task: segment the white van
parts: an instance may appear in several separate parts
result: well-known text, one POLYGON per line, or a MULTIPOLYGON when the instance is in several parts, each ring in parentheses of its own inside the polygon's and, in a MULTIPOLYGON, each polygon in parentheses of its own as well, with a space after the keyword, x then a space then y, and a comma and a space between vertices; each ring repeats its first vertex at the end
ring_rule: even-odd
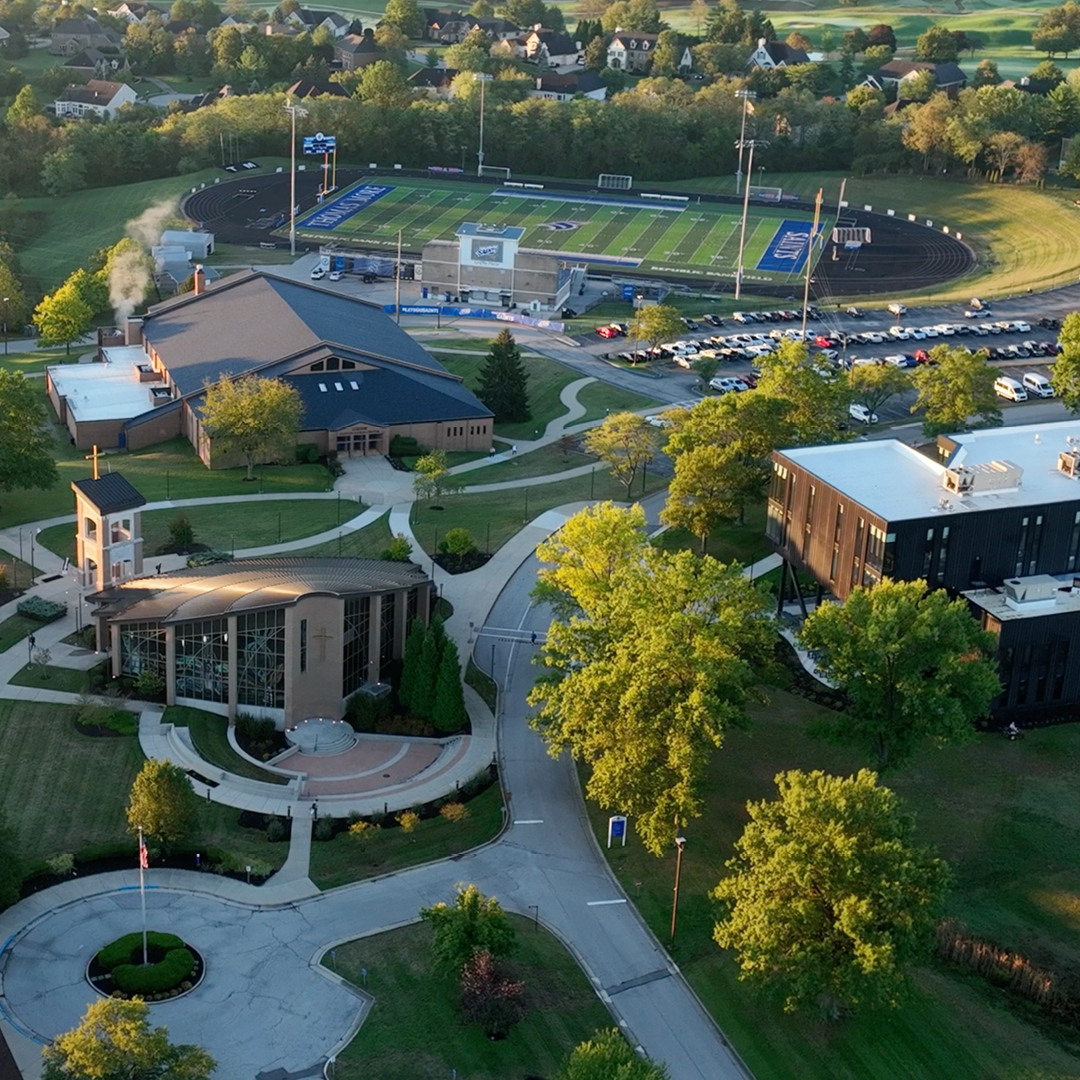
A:
POLYGON ((1028 372, 1023 375, 1022 384, 1027 393, 1032 396, 1042 398, 1053 398, 1055 394, 1054 387, 1044 375, 1034 372, 1028 372))
POLYGON ((1019 381, 1007 376, 1001 376, 994 382, 994 389, 997 396, 1016 402, 1026 401, 1028 396, 1026 391, 1019 381))

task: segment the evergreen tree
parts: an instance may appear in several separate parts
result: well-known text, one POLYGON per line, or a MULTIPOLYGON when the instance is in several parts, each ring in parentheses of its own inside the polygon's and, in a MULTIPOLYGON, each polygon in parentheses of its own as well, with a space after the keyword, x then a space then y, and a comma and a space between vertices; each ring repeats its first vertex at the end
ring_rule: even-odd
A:
POLYGON ((444 643, 441 654, 435 690, 435 698, 431 718, 433 726, 440 732, 451 732, 460 730, 465 724, 467 717, 464 702, 460 661, 456 645, 452 639, 447 638, 444 643))
POLYGON ((427 720, 431 718, 435 703, 439 669, 445 637, 441 619, 437 617, 432 620, 424 638, 414 684, 410 688, 410 707, 412 712, 422 719, 427 720))
POLYGON ((427 635, 427 628, 421 619, 417 618, 414 622, 407 637, 403 660, 402 674, 398 691, 398 700, 405 709, 412 709, 411 696, 416 683, 425 639, 427 635))
POLYGON ((521 360, 520 351, 511 333, 504 329, 499 334, 492 346, 480 372, 479 398, 494 413, 496 422, 520 422, 530 420, 531 414, 529 406, 527 384, 528 377, 521 360))

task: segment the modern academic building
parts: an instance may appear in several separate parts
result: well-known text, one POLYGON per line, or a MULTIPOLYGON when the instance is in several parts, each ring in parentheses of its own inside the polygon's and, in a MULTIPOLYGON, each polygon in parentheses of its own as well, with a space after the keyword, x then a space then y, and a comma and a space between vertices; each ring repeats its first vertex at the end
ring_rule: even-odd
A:
POLYGON ((341 718, 348 697, 365 686, 378 690, 394 662, 403 656, 406 635, 414 619, 428 620, 432 599, 431 581, 420 568, 410 563, 344 558, 279 557, 237 561, 112 582, 89 596, 101 647, 110 651, 113 676, 134 676, 151 669, 165 679, 167 703, 187 705, 233 717, 239 712, 272 719, 281 727, 312 717, 341 718))
POLYGON ((843 601, 856 586, 871 586, 886 577, 896 580, 925 579, 929 585, 965 597, 985 628, 998 635, 1000 676, 1005 689, 993 708, 996 716, 1019 721, 1045 719, 1080 711, 1080 419, 1043 425, 992 429, 939 437, 937 461, 894 439, 774 451, 766 533, 783 559, 781 597, 799 569, 817 579, 819 593, 843 601))
POLYGON ((492 413, 465 386, 377 306, 313 285, 254 271, 235 274, 207 289, 203 272, 196 266, 194 291, 151 307, 143 318, 133 318, 99 349, 100 363, 48 367, 47 388, 53 406, 76 447, 142 449, 179 436, 189 440, 209 468, 237 464, 217 453, 202 423, 201 408, 206 385, 247 375, 278 378, 295 388, 304 407, 299 442, 347 456, 388 453, 394 435, 407 436, 432 449, 488 451, 492 442, 492 413))

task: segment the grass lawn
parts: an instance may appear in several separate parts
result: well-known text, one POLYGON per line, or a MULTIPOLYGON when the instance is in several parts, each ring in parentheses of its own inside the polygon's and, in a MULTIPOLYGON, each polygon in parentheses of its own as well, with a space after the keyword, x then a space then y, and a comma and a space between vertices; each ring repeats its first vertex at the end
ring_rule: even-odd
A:
MULTIPOLYGON (((120 471, 149 502, 183 498, 248 495, 262 493, 290 493, 328 490, 332 483, 323 465, 264 466, 256 470, 258 478, 252 483, 246 482, 246 469, 207 470, 186 440, 173 439, 142 452, 109 452, 100 463, 101 472, 120 471)), ((5 494, 0 509, 0 528, 74 513, 74 502, 70 482, 92 476, 92 467, 81 452, 70 446, 66 431, 54 425, 57 435, 55 443, 59 476, 57 484, 47 491, 15 491, 5 494)), ((276 539, 276 516, 273 525, 276 539)))
POLYGON ((164 714, 164 722, 187 728, 197 751, 208 762, 236 775, 269 783, 286 784, 287 780, 254 765, 235 752, 228 739, 228 719, 222 716, 184 706, 168 706, 164 714))
MULTIPOLYGON (((536 432, 543 432, 548 422, 563 415, 566 411, 560 400, 560 394, 564 387, 579 378, 578 374, 554 360, 538 357, 525 363, 529 377, 528 385, 531 420, 522 423, 494 425, 494 435, 509 439, 533 438, 536 432)), ((475 392, 479 384, 479 372, 483 362, 483 356, 436 353, 435 358, 453 373, 462 377, 467 388, 475 392)))
POLYGON ((77 362, 81 349, 77 347, 73 352, 69 353, 64 349, 37 349, 29 351, 10 351, 6 354, 0 354, 0 370, 27 375, 44 371, 45 366, 77 362))
MULTIPOLYGON (((740 525, 733 522, 722 524, 709 536, 705 552, 724 563, 737 562, 747 565, 772 553, 773 549, 764 536, 766 512, 764 504, 747 508, 745 524, 740 525)), ((655 538, 655 545, 667 551, 687 549, 700 553, 700 540, 684 529, 670 528, 655 538)))
POLYGON ((88 689, 88 675, 87 671, 52 665, 25 664, 10 680, 11 684, 59 692, 78 694, 88 689))
POLYGON ((306 557, 339 555, 361 558, 377 559, 386 548, 391 538, 387 514, 361 529, 347 533, 341 533, 339 538, 294 551, 289 555, 306 557))
MULTIPOLYGON (((226 860, 239 870, 250 864, 255 872, 258 864, 265 864, 260 868, 268 873, 281 868, 287 858, 289 846, 288 842, 269 843, 265 830, 240 827, 238 823, 239 810, 216 803, 203 802, 200 808, 197 840, 189 842, 188 847, 215 848, 226 855, 226 860)), ((306 827, 309 823, 303 820, 300 827, 306 827)))
MULTIPOLYGON (((963 233, 964 240, 975 248, 980 260, 972 275, 917 294, 905 294, 909 300, 965 300, 974 294, 1009 295, 1030 288, 1038 290, 1075 282, 1080 271, 1080 250, 1067 239, 1080 225, 1080 210, 1074 204, 1076 190, 1047 189, 936 178, 919 175, 854 177, 848 180, 845 197, 853 205, 871 205, 879 212, 894 208, 898 214, 912 212, 963 233)), ((812 199, 819 187, 824 187, 826 201, 836 202, 843 174, 822 172, 797 174, 777 173, 768 180, 783 186, 785 193, 812 199)), ((734 192, 734 178, 724 176, 664 183, 657 186, 688 191, 734 192)), ((860 25, 869 17, 861 8, 856 19, 860 25)))
MULTIPOLYGON (((677 942, 672 955, 759 1080, 938 1080, 1059 1080, 1080 1075, 1077 1034, 1026 1023, 1001 993, 933 964, 915 972, 913 999, 896 1012, 865 1014, 835 1026, 788 1014, 752 996, 738 981, 735 961, 712 943, 713 908, 707 897, 746 822, 745 802, 775 796, 774 775, 785 768, 819 768, 847 776, 862 764, 857 755, 808 737, 805 726, 822 708, 781 691, 770 691, 771 702, 754 708, 751 730, 732 733, 709 767, 705 813, 686 826, 677 942)), ((948 913, 966 921, 973 931, 1042 959, 1071 965, 1080 959, 1080 831, 1074 797, 1080 777, 1080 728, 1070 725, 1034 731, 1017 744, 989 734, 969 746, 922 753, 908 768, 886 779, 917 814, 920 839, 936 846, 954 869, 957 884, 948 902, 948 913)), ((664 943, 669 937, 674 854, 654 859, 630 836, 627 846, 608 853, 616 874, 664 943)), ((599 838, 605 835, 608 815, 590 803, 590 815, 599 838)))
POLYGON ((573 423, 577 424, 602 419, 610 413, 642 410, 658 404, 655 399, 599 380, 589 384, 578 391, 577 401, 586 408, 585 414, 573 423))
POLYGON ((367 969, 366 989, 375 999, 372 1011, 350 1045, 338 1055, 335 1080, 443 1080, 455 1073, 469 1080, 493 1080, 552 1075, 572 1048, 613 1022, 578 965, 557 939, 525 918, 510 916, 517 934, 517 947, 508 965, 525 984, 531 1009, 523 1022, 513 1028, 505 1040, 491 1042, 477 1026, 463 1024, 456 1010, 457 980, 432 974, 430 955, 431 931, 426 924, 418 924, 337 946, 335 961, 327 955, 323 962, 358 986, 364 984, 360 969, 367 969))
POLYGON ((35 633, 44 625, 38 620, 29 618, 16 613, 0 622, 0 653, 5 652, 18 642, 21 641, 29 635, 35 633))
POLYGON ((136 737, 92 738, 78 734, 72 725, 73 708, 66 706, 0 700, 0 773, 5 777, 0 787, 0 807, 15 835, 16 847, 28 871, 53 855, 66 852, 76 853, 90 846, 123 841, 127 836, 124 809, 129 789, 144 759, 136 737))
MULTIPOLYGON (((425 348, 429 350, 445 349, 464 350, 476 352, 486 356, 493 344, 498 330, 489 337, 468 337, 464 335, 459 336, 437 337, 428 338, 414 334, 425 348)), ((531 352, 526 344, 518 341, 519 348, 523 356, 530 357, 538 355, 531 352)))
MULTIPOLYGON (((259 547, 298 539, 330 529, 361 512, 364 507, 351 501, 331 499, 252 501, 238 513, 237 501, 216 505, 195 506, 147 512, 142 515, 144 550, 148 561, 168 542, 169 525, 181 512, 188 517, 194 529, 196 541, 216 550, 231 551, 235 548, 259 547)), ((37 541, 61 557, 75 558, 74 524, 62 524, 41 531, 37 541)))
POLYGON ((495 462, 487 467, 460 474, 459 478, 465 481, 467 485, 479 485, 553 474, 558 473, 597 461, 595 457, 574 449, 565 456, 556 444, 548 444, 530 452, 509 457, 505 460, 495 462))
POLYGON ((321 889, 329 889, 352 882, 396 871, 422 863, 459 854, 492 839, 501 828, 503 817, 500 786, 496 783, 468 803, 469 816, 463 821, 454 823, 440 817, 421 821, 411 835, 396 827, 384 829, 363 847, 346 832, 329 841, 313 841, 309 877, 321 889))
MULTIPOLYGON (((414 503, 411 513, 412 530, 426 552, 434 552, 437 536, 445 536, 447 531, 455 527, 467 528, 480 548, 494 552, 521 528, 523 523, 556 506, 593 499, 602 500, 628 501, 625 487, 614 480, 608 471, 602 470, 591 474, 533 486, 477 493, 445 496, 442 500, 442 511, 433 510, 428 502, 414 503)), ((650 473, 647 478, 647 493, 652 493, 666 486, 667 480, 650 473)), ((635 479, 633 499, 641 498, 640 481, 635 479)))

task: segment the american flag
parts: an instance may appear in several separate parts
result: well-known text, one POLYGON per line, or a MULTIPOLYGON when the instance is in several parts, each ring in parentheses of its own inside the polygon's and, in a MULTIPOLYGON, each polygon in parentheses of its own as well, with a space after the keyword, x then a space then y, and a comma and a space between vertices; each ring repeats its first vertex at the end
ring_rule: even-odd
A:
POLYGON ((141 869, 148 869, 148 852, 144 841, 140 837, 139 854, 139 863, 141 869))

